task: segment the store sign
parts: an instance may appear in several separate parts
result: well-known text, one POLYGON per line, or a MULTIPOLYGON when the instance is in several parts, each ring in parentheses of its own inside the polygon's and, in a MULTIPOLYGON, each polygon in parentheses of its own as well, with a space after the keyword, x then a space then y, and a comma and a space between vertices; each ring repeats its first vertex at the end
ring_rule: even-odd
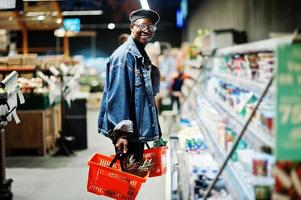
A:
POLYGON ((70 31, 78 33, 80 30, 80 19, 76 18, 71 18, 73 19, 64 19, 64 28, 66 31, 70 31))
POLYGON ((278 60, 277 85, 277 107, 276 130, 276 156, 277 160, 282 160, 301 161, 301 44, 294 44, 289 46, 282 46, 278 48, 277 56, 278 60))
POLYGON ((179 28, 183 28, 184 24, 183 12, 182 14, 181 10, 177 10, 176 13, 176 26, 179 28))

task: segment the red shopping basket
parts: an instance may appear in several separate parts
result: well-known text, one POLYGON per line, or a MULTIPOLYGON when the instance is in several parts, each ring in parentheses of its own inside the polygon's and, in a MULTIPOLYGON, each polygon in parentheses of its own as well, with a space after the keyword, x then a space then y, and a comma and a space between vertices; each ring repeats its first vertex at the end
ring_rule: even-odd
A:
POLYGON ((160 176, 166 173, 167 166, 166 165, 167 161, 166 154, 166 150, 169 148, 166 146, 164 146, 156 148, 149 148, 149 146, 147 145, 149 149, 144 150, 143 158, 146 159, 152 159, 153 165, 150 171, 149 177, 153 177, 160 176))
POLYGON ((115 199, 122 200, 133 200, 137 195, 142 183, 146 182, 146 177, 144 178, 137 176, 121 171, 121 167, 120 162, 116 162, 112 167, 109 167, 110 163, 113 163, 113 158, 109 157, 96 153, 92 157, 88 162, 89 167, 89 174, 88 178, 87 189, 89 192, 110 197, 115 199))

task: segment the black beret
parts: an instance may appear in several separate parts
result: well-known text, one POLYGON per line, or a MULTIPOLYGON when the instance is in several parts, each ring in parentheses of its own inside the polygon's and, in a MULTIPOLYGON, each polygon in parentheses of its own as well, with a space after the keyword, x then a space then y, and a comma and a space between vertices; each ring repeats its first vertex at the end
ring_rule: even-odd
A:
POLYGON ((129 16, 129 19, 131 23, 138 19, 147 18, 151 20, 154 24, 157 24, 160 19, 160 17, 158 13, 156 11, 143 9, 139 9, 139 10, 132 11, 129 16))

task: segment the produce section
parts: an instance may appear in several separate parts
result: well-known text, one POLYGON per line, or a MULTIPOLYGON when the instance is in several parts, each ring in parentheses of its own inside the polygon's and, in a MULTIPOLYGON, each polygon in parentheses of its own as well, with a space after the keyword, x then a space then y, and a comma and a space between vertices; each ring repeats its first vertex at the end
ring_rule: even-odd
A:
POLYGON ((18 155, 22 154, 31 155, 46 155, 56 149, 57 141, 60 137, 62 128, 61 89, 62 86, 64 90, 65 99, 69 105, 71 101, 81 95, 79 91, 79 78, 84 66, 74 59, 64 58, 61 56, 39 57, 35 54, 30 55, 21 55, 2 57, 1 59, 0 73, 4 76, 13 69, 19 72, 20 76, 17 81, 21 91, 23 92, 26 103, 19 106, 18 113, 23 122, 18 127, 11 123, 7 127, 8 134, 6 138, 6 150, 8 155, 18 155), (60 75, 64 76, 64 83, 61 82, 60 75))

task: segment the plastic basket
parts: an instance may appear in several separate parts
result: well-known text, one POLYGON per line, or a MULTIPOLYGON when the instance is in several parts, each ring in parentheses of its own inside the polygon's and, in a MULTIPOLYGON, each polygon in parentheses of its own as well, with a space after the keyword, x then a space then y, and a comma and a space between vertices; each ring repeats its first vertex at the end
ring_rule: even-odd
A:
POLYGON ((167 169, 166 165, 167 161, 166 154, 166 150, 169 148, 166 146, 161 146, 163 147, 153 148, 152 148, 144 150, 143 158, 146 159, 152 159, 153 163, 153 165, 150 171, 149 177, 153 177, 160 176, 166 173, 166 169, 167 169))
POLYGON ((95 153, 88 162, 89 167, 89 171, 87 187, 88 191, 95 194, 107 196, 115 199, 130 200, 135 199, 137 195, 142 183, 146 182, 146 177, 144 178, 137 176, 121 171, 121 167, 119 162, 115 163, 112 168, 108 167, 114 158, 110 157, 95 153))

